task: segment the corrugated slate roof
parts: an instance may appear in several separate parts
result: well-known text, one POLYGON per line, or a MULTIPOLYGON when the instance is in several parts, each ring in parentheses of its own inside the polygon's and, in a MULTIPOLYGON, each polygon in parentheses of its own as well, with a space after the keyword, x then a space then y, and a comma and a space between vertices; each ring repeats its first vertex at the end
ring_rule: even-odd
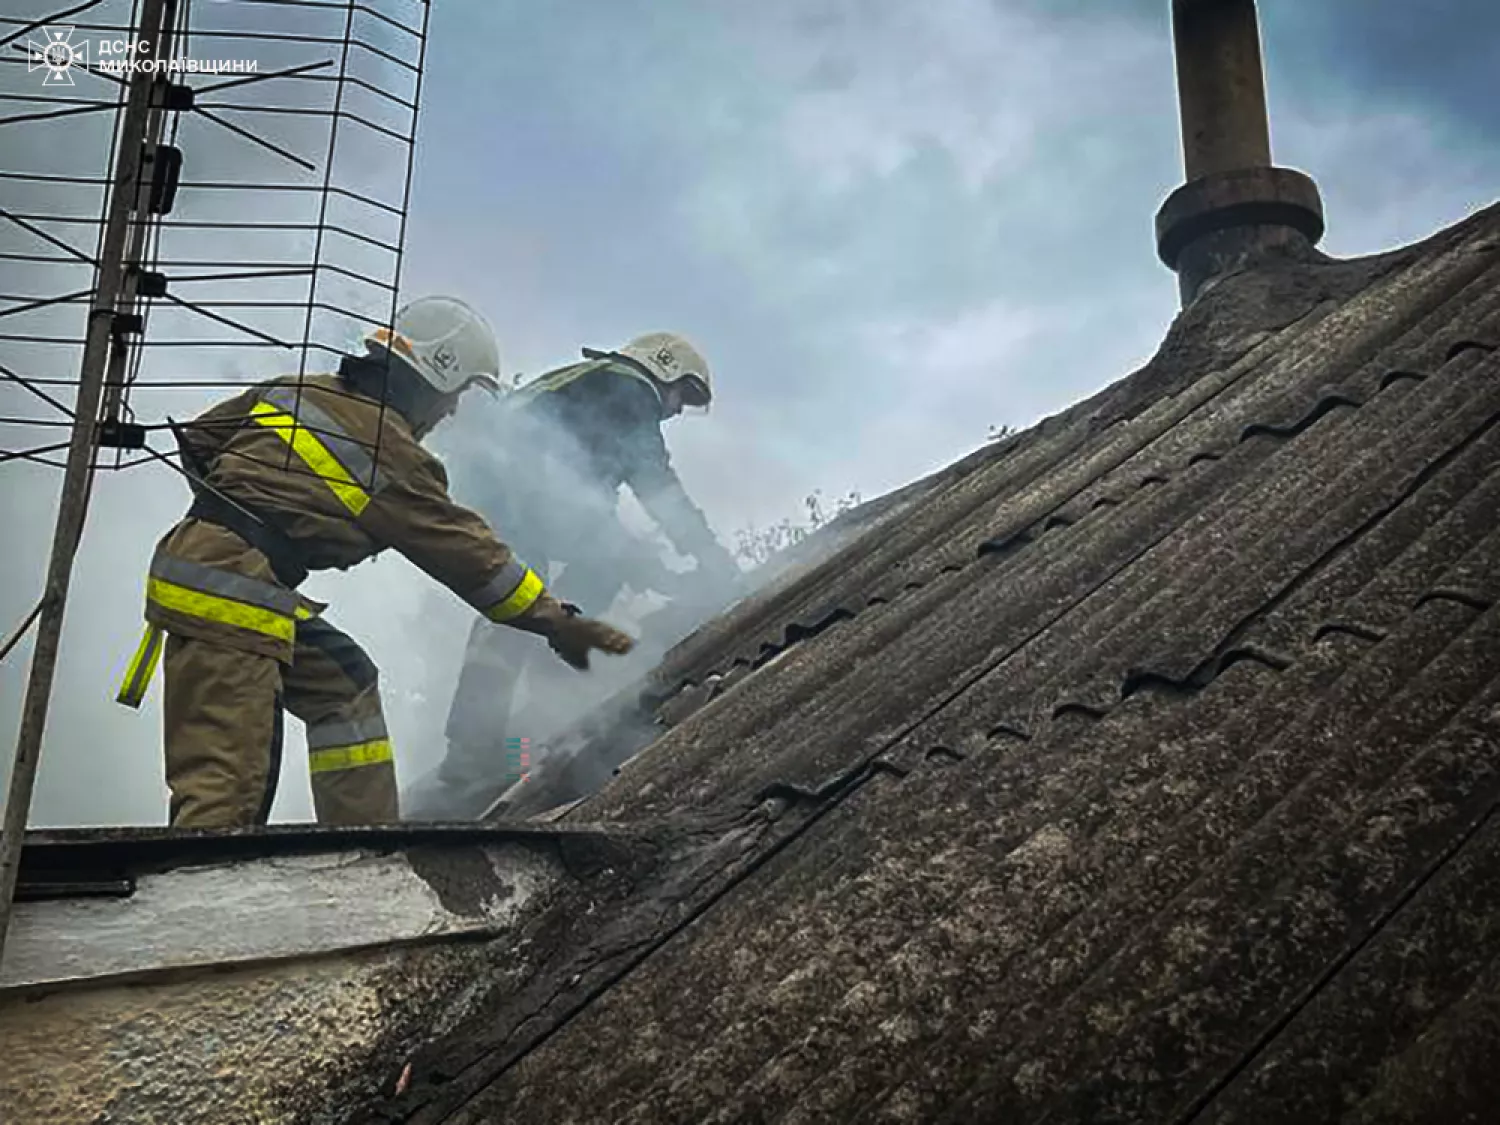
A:
POLYGON ((1500 1101, 1494 1056, 1500 984, 1500 364, 1500 208, 1493 208, 1416 247, 1363 261, 1274 267, 1225 279, 1182 314, 1152 363, 1078 407, 960 461, 827 560, 706 628, 673 651, 640 703, 657 727, 624 726, 593 741, 617 759, 662 734, 568 821, 718 825, 735 854, 669 890, 642 886, 634 940, 558 952, 548 997, 461 1027, 434 1046, 400 1116, 413 1121, 1164 1121, 1456 1121, 1500 1101))

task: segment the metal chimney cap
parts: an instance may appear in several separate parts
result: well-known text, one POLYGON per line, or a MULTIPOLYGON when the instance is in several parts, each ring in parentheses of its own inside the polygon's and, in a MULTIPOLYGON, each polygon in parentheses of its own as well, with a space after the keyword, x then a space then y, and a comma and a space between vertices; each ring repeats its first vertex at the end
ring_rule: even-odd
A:
POLYGON ((1222 230, 1259 225, 1287 226, 1301 233, 1314 245, 1322 238, 1325 229, 1322 202, 1313 179, 1294 169, 1266 166, 1211 173, 1180 186, 1162 204, 1156 216, 1155 225, 1159 256, 1166 266, 1175 270, 1182 250, 1199 239, 1222 230))

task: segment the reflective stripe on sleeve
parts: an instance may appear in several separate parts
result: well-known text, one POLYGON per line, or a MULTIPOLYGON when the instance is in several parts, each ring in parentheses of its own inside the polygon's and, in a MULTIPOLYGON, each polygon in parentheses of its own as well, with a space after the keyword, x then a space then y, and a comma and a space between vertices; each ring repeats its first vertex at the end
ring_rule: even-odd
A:
POLYGON ((164 634, 160 627, 148 624, 136 653, 128 666, 116 698, 118 703, 135 709, 139 708, 159 663, 163 648, 164 634))
POLYGON ((536 573, 528 569, 521 583, 511 595, 502 602, 488 610, 486 615, 491 621, 501 622, 509 620, 522 614, 532 606, 544 591, 544 584, 536 573))
POLYGON ((529 568, 522 562, 514 557, 496 572, 481 586, 465 595, 465 600, 482 613, 487 613, 490 608, 503 601, 514 593, 524 580, 529 568))
POLYGON ((544 591, 544 583, 536 573, 516 558, 506 563, 486 584, 466 597, 468 602, 492 621, 503 622, 524 613, 544 591))
POLYGON ((385 483, 368 451, 347 435, 335 421, 303 396, 300 402, 295 387, 270 387, 251 409, 251 419, 277 433, 313 473, 322 479, 351 513, 358 517, 385 483))
POLYGON ((317 774, 344 770, 393 762, 393 752, 389 739, 379 739, 352 745, 334 746, 311 751, 309 757, 310 773, 317 774))

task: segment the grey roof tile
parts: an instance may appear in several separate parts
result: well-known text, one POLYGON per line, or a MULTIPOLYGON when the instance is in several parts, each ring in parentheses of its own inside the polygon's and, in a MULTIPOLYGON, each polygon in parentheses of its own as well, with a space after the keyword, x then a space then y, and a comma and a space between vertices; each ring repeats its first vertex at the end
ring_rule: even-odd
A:
POLYGON ((1014 760, 981 757, 863 789, 740 889, 736 909, 715 912, 660 953, 649 974, 622 982, 582 1017, 573 1037, 590 1043, 600 1062, 579 1074, 577 1055, 555 1058, 551 1044, 531 1055, 476 1105, 531 1104, 562 1065, 575 1077, 570 1094, 545 1094, 558 1110, 616 1119, 709 1119, 729 1105, 747 1121, 827 1095, 818 1077, 842 1063, 848 1073, 835 1106, 864 1120, 990 1120, 1050 1112, 1052 1120, 1167 1120, 1231 1073, 1275 1016, 1376 928, 1392 895, 1441 859, 1450 824, 1471 820, 1499 791, 1482 739, 1500 689, 1500 618, 1435 604, 1417 611, 1382 645, 1329 638, 1299 683, 1322 701, 1267 743, 1223 719, 1256 713, 1252 698, 1294 699, 1286 674, 1239 664, 1199 694, 1137 698, 1093 727, 1097 737, 1080 746, 1026 744, 1034 787, 1030 799, 987 773, 1014 760), (1233 741, 1162 740, 1162 714, 1203 707, 1204 730, 1227 730, 1233 741), (656 990, 660 980, 677 981, 703 1001, 686 1009, 656 990), (1076 783, 1088 767, 1098 775, 1092 789, 1076 783), (622 1073, 616 1050, 640 1065, 622 1073))
POLYGON ((489 1121, 523 1106, 527 1120, 867 1122, 1460 1120, 1492 1103, 1499 989, 1494 819, 1500 795, 1500 209, 1491 209, 1419 246, 1364 262, 1270 270, 1223 281, 1178 319, 1156 359, 1123 381, 1027 433, 990 445, 864 516, 851 540, 678 646, 642 692, 635 726, 598 725, 586 746, 610 761, 651 745, 567 820, 690 825, 728 851, 665 890, 640 889, 637 917, 615 923, 637 959, 601 979, 596 944, 560 951, 522 1010, 497 999, 494 1028, 456 1028, 423 1064, 462 1077, 433 1091, 410 1121, 489 1121), (568 963, 592 984, 566 984, 568 963))
POLYGON ((1279 1031, 1274 1043, 1232 1080, 1209 1106, 1203 1120, 1210 1125, 1254 1125, 1266 1121, 1463 1120, 1464 1105, 1500 1104, 1500 1080, 1494 1067, 1462 1052, 1456 1045, 1484 1024, 1482 996, 1500 997, 1500 960, 1495 956, 1500 932, 1500 826, 1488 820, 1379 932, 1354 951, 1345 968, 1279 1031), (1401 1106, 1406 1090, 1416 1094, 1416 1105, 1401 1106))

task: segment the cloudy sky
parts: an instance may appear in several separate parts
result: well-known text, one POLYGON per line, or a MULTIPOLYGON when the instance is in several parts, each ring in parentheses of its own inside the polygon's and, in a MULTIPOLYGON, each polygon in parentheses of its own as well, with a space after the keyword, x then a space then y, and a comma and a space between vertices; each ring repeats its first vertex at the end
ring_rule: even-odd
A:
MULTIPOLYGON (((1028 425, 1123 375, 1152 352, 1177 308, 1174 281, 1153 256, 1152 214, 1181 176, 1167 0, 766 0, 752 5, 729 0, 448 0, 434 7, 405 262, 405 292, 450 291, 480 305, 496 326, 509 370, 533 374, 647 330, 685 332, 713 361, 719 392, 713 415, 674 422, 669 435, 683 476, 726 541, 741 527, 795 514, 807 492, 879 494, 965 454, 996 424, 1028 425)), ((1374 252, 1429 234, 1500 196, 1500 8, 1488 0, 1430 0, 1417 23, 1406 0, 1265 0, 1261 3, 1276 160, 1317 176, 1330 220, 1325 249, 1342 256, 1374 252)), ((182 508, 185 494, 165 469, 137 468, 101 479, 78 569, 56 699, 34 811, 34 823, 158 823, 164 818, 155 699, 138 715, 112 705, 113 682, 138 630, 140 585, 152 543, 182 508)), ((383 667, 404 777, 433 763, 444 686, 463 640, 464 614, 396 558, 312 585, 383 667)), ((11 463, 0 466, 6 543, 0 629, 23 616, 41 584, 58 472, 11 463)), ((79 123, 25 140, 33 166, 101 164, 99 134, 79 123)), ((0 744, 8 745, 17 721, 27 649, 0 666, 0 744)), ((218 350, 208 366, 215 378, 276 373, 273 357, 218 350)), ((276 816, 307 817, 306 780, 291 744, 276 816)), ((288 8, 198 3, 202 20, 279 21, 288 8)), ((178 391, 136 405, 148 422, 203 406, 202 392, 178 391)), ((0 362, 37 372, 49 362, 25 346, 0 340, 0 362)), ((64 284, 8 263, 5 292, 64 284)), ((238 216, 279 217, 282 199, 240 199, 238 216)), ((264 155, 241 147, 217 155, 240 171, 264 155)), ((174 358, 163 377, 187 379, 195 368, 174 358)), ((5 207, 35 206, 0 182, 5 207)), ((0 392, 6 415, 23 408, 10 388, 0 392)))

